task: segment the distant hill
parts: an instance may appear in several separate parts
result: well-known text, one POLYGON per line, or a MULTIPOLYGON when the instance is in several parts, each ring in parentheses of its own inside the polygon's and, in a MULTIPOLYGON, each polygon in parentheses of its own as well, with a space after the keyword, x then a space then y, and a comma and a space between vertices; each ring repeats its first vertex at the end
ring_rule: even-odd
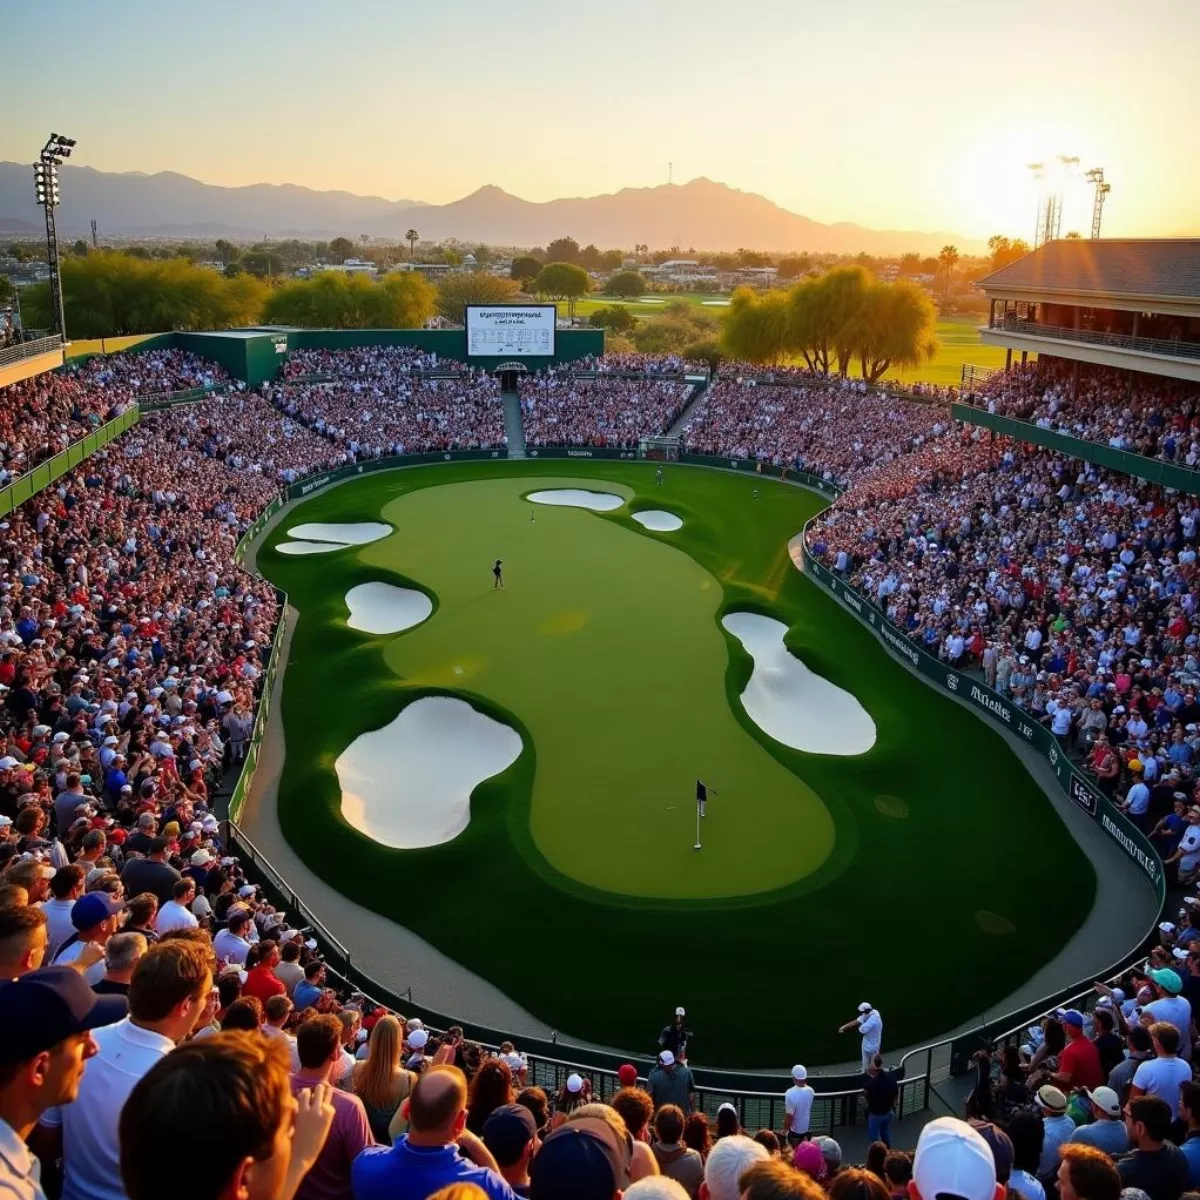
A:
MULTIPOLYGON (((983 252, 980 241, 949 232, 880 231, 849 223, 824 224, 789 211, 762 196, 702 178, 683 184, 623 190, 605 195, 531 203, 490 184, 453 203, 439 205, 338 192, 321 192, 294 185, 255 185, 233 188, 209 185, 176 173, 111 173, 67 165, 61 168, 63 203, 59 213, 59 228, 73 235, 86 233, 93 217, 105 233, 138 236, 226 238, 380 236, 401 240, 409 227, 416 227, 423 239, 477 241, 503 245, 538 246, 564 235, 605 248, 631 248, 640 242, 657 249, 733 250, 742 247, 773 251, 893 254, 909 251, 932 255, 950 241, 964 253, 983 252)), ((0 161, 0 212, 37 225, 29 167, 0 161)))
POLYGON ((10 217, 0 216, 0 234, 9 233, 33 233, 44 227, 40 224, 35 224, 34 222, 10 217))
MULTIPOLYGON (((260 184, 233 188, 210 185, 177 173, 112 173, 68 165, 59 168, 63 201, 58 213, 59 229, 75 235, 86 234, 94 217, 104 233, 145 236, 260 239, 264 236, 355 236, 368 231, 362 223, 394 212, 398 206, 407 209, 419 205, 420 201, 395 201, 337 191, 321 192, 299 186, 260 184)), ((38 223, 40 215, 34 200, 31 167, 21 164, 0 161, 0 212, 38 223)))

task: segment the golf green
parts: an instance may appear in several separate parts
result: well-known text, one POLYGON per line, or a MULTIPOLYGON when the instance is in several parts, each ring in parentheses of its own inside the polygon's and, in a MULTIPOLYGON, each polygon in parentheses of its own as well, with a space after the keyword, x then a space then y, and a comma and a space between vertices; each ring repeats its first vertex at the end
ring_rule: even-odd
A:
MULTIPOLYGON (((851 1058, 855 1047, 834 1032, 865 997, 881 1009, 890 1046, 933 1036, 995 1003, 1054 955, 1089 912, 1096 884, 1090 864, 1004 741, 978 718, 920 683, 884 653, 872 636, 793 567, 786 543, 826 500, 790 485, 702 468, 669 466, 659 487, 650 463, 453 463, 367 476, 300 503, 269 536, 257 562, 299 611, 281 704, 288 752, 278 794, 282 832, 311 867, 350 897, 405 924, 566 1034, 645 1052, 674 1005, 687 1005, 699 1062, 748 1068, 851 1058), (403 851, 378 844, 345 820, 334 763, 360 735, 386 727, 412 700, 453 695, 520 733, 523 748, 513 765, 473 789, 469 824, 451 841, 403 851), (786 647, 814 672, 859 700, 874 723, 875 743, 864 753, 803 753, 770 738, 748 716, 739 699, 754 664, 720 618, 742 610, 775 618, 788 627, 786 647), (373 580, 422 590, 435 601, 432 615, 404 633, 374 636, 347 627, 346 592, 373 580), (385 521, 393 532, 365 545, 296 558, 274 550, 301 523, 385 521), (626 503, 610 513, 532 504, 530 491, 578 487, 617 494, 626 503), (662 508, 683 519, 679 531, 653 534, 632 519, 633 511, 662 508), (703 849, 695 852, 697 776, 717 788, 703 823, 703 849), (1063 884, 1048 907, 1039 889, 1049 860, 1063 884), (930 972, 953 979, 928 1003, 930 972), (494 590, 490 566, 502 558, 506 588, 494 590)), ((412 981, 418 1002, 453 1013, 455 998, 427 995, 412 981)))

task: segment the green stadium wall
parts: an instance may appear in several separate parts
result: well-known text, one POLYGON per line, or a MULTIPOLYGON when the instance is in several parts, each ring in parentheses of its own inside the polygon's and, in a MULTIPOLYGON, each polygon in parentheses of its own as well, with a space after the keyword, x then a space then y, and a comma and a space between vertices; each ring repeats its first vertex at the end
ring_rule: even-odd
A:
POLYGON ((1108 469, 1191 494, 1200 494, 1200 472, 1172 463, 1121 450, 1099 443, 1082 439, 1037 425, 1031 422, 990 412, 970 405, 956 403, 951 406, 952 415, 956 420, 985 428, 1020 441, 1040 446, 1067 456, 1092 462, 1108 469))

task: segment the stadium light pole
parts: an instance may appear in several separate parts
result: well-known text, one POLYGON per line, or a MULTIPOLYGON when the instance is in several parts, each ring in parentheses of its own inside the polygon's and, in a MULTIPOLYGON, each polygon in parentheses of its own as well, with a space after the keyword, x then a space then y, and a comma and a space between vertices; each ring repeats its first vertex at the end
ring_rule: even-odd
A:
POLYGON ((54 210, 60 202, 57 167, 69 157, 77 141, 52 133, 41 151, 38 162, 33 165, 36 201, 44 210, 53 320, 56 332, 65 342, 66 336, 64 306, 61 282, 59 254, 56 232, 54 210))

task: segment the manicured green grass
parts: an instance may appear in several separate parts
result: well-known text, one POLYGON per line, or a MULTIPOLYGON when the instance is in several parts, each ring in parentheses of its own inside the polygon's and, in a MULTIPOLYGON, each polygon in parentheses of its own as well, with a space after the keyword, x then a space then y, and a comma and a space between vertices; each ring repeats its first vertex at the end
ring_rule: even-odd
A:
POLYGON ((969 365, 993 369, 1003 367, 1005 359, 1005 348, 982 343, 978 325, 986 322, 986 315, 963 315, 947 317, 937 322, 936 333, 942 346, 933 361, 918 368, 889 371, 884 378, 910 382, 928 382, 948 386, 960 385, 963 365, 969 365))
POLYGON ((399 532, 363 550, 359 561, 420 581, 441 602, 436 618, 387 644, 384 660, 408 684, 464 687, 487 697, 521 718, 537 750, 531 820, 534 842, 551 866, 580 883, 628 895, 665 898, 737 896, 772 891, 808 876, 825 861, 834 843, 833 821, 818 797, 739 724, 725 696, 726 639, 715 618, 723 599, 719 580, 672 544, 679 536, 645 537, 631 521, 599 520, 586 510, 530 505, 525 479, 500 477, 424 489, 386 503, 381 516, 399 532), (695 823, 691 792, 697 775, 712 781, 723 797, 706 820, 709 849, 693 853, 695 823), (496 556, 504 557, 508 587, 493 592, 489 566, 496 556), (413 539, 404 531, 437 527, 440 537, 413 539))
MULTIPOLYGON (((701 468, 668 467, 666 487, 656 489, 648 463, 544 462, 439 465, 365 477, 301 504, 268 540, 269 546, 302 521, 389 520, 397 533, 368 547, 301 559, 262 550, 258 564, 300 610, 281 708, 289 751, 279 789, 282 830, 309 865, 346 894, 413 929, 564 1033, 648 1053, 667 1013, 683 1003, 697 1032, 696 1061, 744 1068, 841 1061, 857 1054, 857 1043, 834 1032, 865 997, 881 1008, 890 1047, 933 1036, 992 1005, 1056 953, 1090 910, 1096 881, 1085 857, 1004 741, 975 715, 931 691, 886 656, 871 634, 792 567, 785 543, 824 502, 799 488, 701 468), (414 698, 455 692, 521 732, 526 748, 512 768, 475 789, 470 826, 452 843, 419 851, 386 850, 343 822, 333 761, 360 734, 387 724, 414 698), (788 645, 810 668, 858 696, 877 725, 876 747, 857 758, 804 754, 771 741, 748 720, 738 701, 751 661, 717 621, 733 608, 769 613, 789 625, 788 645), (343 598, 349 587, 376 578, 432 591, 438 606, 424 626, 388 639, 349 630, 343 598), (621 509, 612 514, 538 508, 532 524, 522 492, 564 484, 617 490, 637 507, 667 507, 686 520, 679 534, 647 534, 621 509), (692 853, 694 775, 708 773, 722 794, 710 803, 705 850, 692 853), (506 559, 509 590, 493 596, 487 571, 494 556, 506 559), (1055 904, 1044 902, 1045 862, 1055 863, 1055 904), (932 975, 951 984, 928 1002, 932 975)), ((430 995, 413 979, 416 1001, 453 1012, 455 998, 430 995)))

